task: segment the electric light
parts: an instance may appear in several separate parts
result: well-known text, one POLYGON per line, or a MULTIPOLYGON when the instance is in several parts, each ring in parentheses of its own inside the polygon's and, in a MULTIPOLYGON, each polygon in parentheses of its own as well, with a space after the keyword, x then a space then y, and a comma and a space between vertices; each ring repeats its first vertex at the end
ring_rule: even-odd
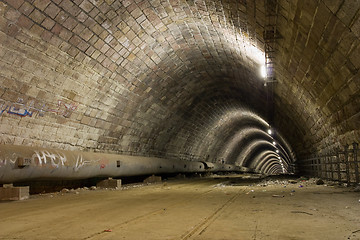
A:
POLYGON ((261 77, 264 78, 266 77, 266 68, 263 64, 260 69, 261 77))

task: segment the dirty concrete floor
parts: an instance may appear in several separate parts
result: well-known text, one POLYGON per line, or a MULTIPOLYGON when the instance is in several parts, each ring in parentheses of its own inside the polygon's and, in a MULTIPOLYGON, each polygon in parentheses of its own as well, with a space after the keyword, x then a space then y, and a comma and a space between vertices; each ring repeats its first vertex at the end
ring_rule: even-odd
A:
POLYGON ((126 188, 122 190, 81 190, 77 193, 57 193, 33 196, 27 201, 0 202, 0 239, 154 239, 239 239, 243 240, 252 239, 335 239, 360 239, 360 193, 352 192, 345 188, 317 185, 304 182, 293 184, 271 184, 267 186, 261 186, 240 180, 240 176, 175 180, 146 186, 126 188))

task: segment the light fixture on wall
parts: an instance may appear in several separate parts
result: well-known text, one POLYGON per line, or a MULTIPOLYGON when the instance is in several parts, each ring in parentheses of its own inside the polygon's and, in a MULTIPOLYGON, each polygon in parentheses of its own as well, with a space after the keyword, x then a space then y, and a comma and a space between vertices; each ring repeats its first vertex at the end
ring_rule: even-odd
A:
POLYGON ((260 68, 260 73, 262 78, 266 79, 267 75, 266 73, 266 69, 265 65, 262 65, 260 68))

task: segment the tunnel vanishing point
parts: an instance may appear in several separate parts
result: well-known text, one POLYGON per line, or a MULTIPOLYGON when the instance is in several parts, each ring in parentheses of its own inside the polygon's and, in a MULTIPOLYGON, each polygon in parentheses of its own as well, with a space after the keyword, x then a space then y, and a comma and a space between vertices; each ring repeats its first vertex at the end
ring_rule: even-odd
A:
POLYGON ((81 179, 93 177, 116 177, 146 174, 216 171, 248 171, 267 174, 276 174, 301 172, 349 182, 359 182, 358 143, 360 139, 360 2, 354 0, 133 0, 0 0, 0 184, 41 179, 81 179))

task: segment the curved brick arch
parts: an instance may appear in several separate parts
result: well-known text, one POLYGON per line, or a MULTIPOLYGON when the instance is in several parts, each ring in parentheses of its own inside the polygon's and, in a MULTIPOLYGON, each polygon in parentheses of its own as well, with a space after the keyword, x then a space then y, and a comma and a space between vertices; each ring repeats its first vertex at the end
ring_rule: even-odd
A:
POLYGON ((0 3, 0 101, 1 143, 49 147, 72 150, 81 150, 188 159, 204 159, 207 155, 213 156, 235 132, 236 124, 222 123, 223 113, 236 114, 246 108, 270 122, 272 127, 279 130, 292 148, 290 155, 307 156, 314 152, 332 150, 344 144, 360 140, 359 126, 360 96, 359 72, 360 64, 358 56, 360 52, 358 13, 360 4, 347 2, 340 4, 321 1, 281 3, 276 25, 281 37, 277 40, 276 55, 276 84, 271 85, 274 91, 274 117, 268 117, 267 90, 259 74, 264 49, 263 28, 265 24, 265 5, 232 0, 220 1, 201 0, 196 2, 180 0, 170 1, 101 1, 85 0, 81 1, 59 0, 47 1, 5 0, 0 3), (222 134, 216 129, 223 129, 222 134))

